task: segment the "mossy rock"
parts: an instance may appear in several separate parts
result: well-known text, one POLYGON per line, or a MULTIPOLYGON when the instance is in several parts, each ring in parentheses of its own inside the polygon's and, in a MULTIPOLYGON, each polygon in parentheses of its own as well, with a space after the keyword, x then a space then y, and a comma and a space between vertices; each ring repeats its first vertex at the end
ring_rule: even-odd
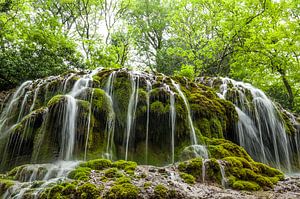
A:
POLYGON ((214 139, 216 138, 211 139, 205 138, 205 143, 206 141, 208 152, 209 150, 210 157, 216 158, 217 159, 221 159, 227 157, 241 157, 247 160, 248 161, 253 162, 253 160, 245 150, 245 149, 232 142, 228 140, 222 139, 214 139))
POLYGON ((189 174, 182 172, 181 171, 180 176, 184 181, 185 182, 192 185, 193 184, 195 183, 195 177, 189 174))
POLYGON ((106 195, 106 198, 113 199, 123 198, 124 199, 133 199, 137 198, 140 191, 141 190, 137 187, 129 183, 122 183, 124 184, 119 184, 112 186, 109 190, 106 195))
POLYGON ((105 177, 110 178, 118 178, 123 176, 123 174, 116 168, 110 168, 105 170, 104 169, 104 173, 105 177))
POLYGON ((120 184, 131 183, 131 178, 124 176, 117 178, 115 182, 115 184, 119 184, 120 186, 120 184))
POLYGON ((258 191, 260 188, 260 184, 259 186, 256 182, 250 181, 245 181, 237 180, 239 181, 235 181, 232 185, 232 188, 240 190, 258 191))
POLYGON ((55 95, 57 96, 53 96, 49 101, 47 104, 48 107, 53 107, 55 105, 60 103, 65 100, 65 96, 63 95, 55 95))
POLYGON ((169 198, 169 189, 163 185, 161 184, 157 184, 159 185, 155 186, 154 191, 154 197, 158 199, 164 199, 169 198))
POLYGON ((80 164, 81 167, 88 167, 94 170, 101 170, 109 168, 113 165, 111 161, 106 159, 94 159, 96 160, 91 160, 80 164))
POLYGON ((80 198, 85 199, 96 199, 100 196, 101 192, 94 184, 88 183, 86 183, 82 185, 77 188, 77 193, 80 198))
POLYGON ((178 170, 185 173, 192 175, 197 181, 201 178, 202 174, 202 165, 203 163, 202 158, 196 158, 188 161, 182 162, 181 161, 178 165, 178 170))
POLYGON ((14 185, 15 183, 14 181, 5 179, 0 179, 0 196, 4 194, 7 190, 8 189, 14 185))
POLYGON ((113 166, 119 169, 128 170, 135 170, 137 166, 137 163, 132 161, 119 160, 115 162, 114 161, 113 166))
POLYGON ((249 161, 241 157, 227 157, 222 159, 227 163, 226 168, 226 175, 229 176, 229 185, 233 188, 237 189, 254 190, 269 188, 272 188, 274 184, 275 184, 280 180, 284 180, 284 174, 278 170, 261 163, 258 163, 253 161, 249 161))
POLYGON ((77 167, 77 168, 71 171, 68 175, 68 176, 70 179, 81 180, 86 181, 88 180, 91 173, 91 168, 87 167, 77 167))

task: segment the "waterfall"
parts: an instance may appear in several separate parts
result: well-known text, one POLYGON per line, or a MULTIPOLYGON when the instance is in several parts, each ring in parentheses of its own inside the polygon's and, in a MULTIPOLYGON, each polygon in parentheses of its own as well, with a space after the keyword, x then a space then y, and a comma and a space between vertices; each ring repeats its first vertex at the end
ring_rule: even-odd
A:
MULTIPOLYGON (((10 131, 7 131, 10 127, 8 123, 11 118, 12 115, 10 114, 14 113, 13 109, 14 109, 18 106, 19 100, 24 94, 28 88, 30 86, 31 86, 32 81, 26 81, 21 85, 13 95, 8 104, 4 109, 1 114, 0 117, 0 138, 4 137, 10 131)), ((24 105, 23 102, 22 104, 24 105)))
POLYGON ((75 140, 76 129, 77 111, 77 104, 76 100, 73 96, 69 95, 65 95, 67 102, 66 102, 64 119, 62 120, 64 121, 62 129, 62 138, 60 155, 61 159, 68 160, 72 158, 74 148, 75 140))
POLYGON ((239 118, 236 128, 236 134, 238 138, 238 143, 245 148, 248 153, 256 160, 290 172, 292 167, 290 161, 292 153, 285 129, 284 122, 281 117, 279 111, 272 101, 260 90, 249 84, 232 80, 228 78, 212 78, 207 82, 203 79, 199 79, 200 82, 205 83, 210 86, 219 88, 219 97, 232 101, 236 107, 239 118))
POLYGON ((174 165, 175 159, 175 130, 176 115, 175 104, 175 99, 174 94, 171 90, 170 95, 170 110, 171 126, 171 133, 172 139, 171 137, 172 149, 172 162, 174 165))
POLYGON ((197 145, 197 139, 193 123, 191 116, 191 113, 188 101, 183 93, 180 88, 179 84, 177 84, 173 81, 175 80, 171 80, 172 84, 175 88, 180 96, 184 102, 187 112, 188 123, 191 131, 191 142, 193 145, 197 145))
POLYGON ((221 174, 222 179, 221 177, 221 183, 224 188, 228 187, 227 186, 227 181, 225 173, 225 169, 224 165, 223 165, 221 160, 217 160, 217 162, 218 162, 221 174))
POLYGON ((146 100, 147 108, 146 115, 147 113, 146 126, 146 142, 145 140, 146 146, 145 152, 146 158, 146 164, 148 164, 148 147, 149 131, 149 124, 150 108, 150 96, 152 88, 152 85, 150 81, 148 80, 146 81, 147 85, 147 97, 146 95, 147 99, 146 100))
POLYGON ((107 143, 106 154, 106 158, 112 159, 112 152, 113 142, 115 127, 115 120, 116 118, 113 106, 113 84, 116 77, 116 73, 114 70, 110 75, 108 79, 106 84, 105 91, 109 100, 109 104, 110 108, 109 107, 110 112, 108 114, 106 124, 107 143))
POLYGON ((88 114, 87 129, 86 138, 85 147, 84 156, 84 160, 87 160, 87 156, 88 144, 90 132, 91 119, 92 115, 91 117, 92 113, 92 101, 94 92, 92 90, 91 97, 89 103, 90 103, 89 105, 89 109, 87 110, 89 110, 88 114))
POLYGON ((49 184, 54 183, 61 181, 66 178, 70 171, 71 171, 80 163, 75 161, 60 161, 53 164, 38 164, 26 165, 17 171, 16 177, 19 182, 16 182, 13 186, 6 190, 2 198, 9 198, 22 199, 26 191, 30 190, 36 181, 39 181, 41 184, 41 186, 35 189, 33 194, 35 198, 39 198, 39 193, 41 193, 49 184))
POLYGON ((130 136, 135 118, 135 114, 138 101, 138 97, 139 81, 139 76, 129 73, 130 74, 131 90, 131 94, 128 105, 127 114, 127 118, 126 137, 125 161, 126 160, 128 159, 128 151, 130 136))
POLYGON ((40 90, 40 87, 43 85, 44 81, 45 80, 40 80, 38 83, 38 84, 34 92, 34 96, 33 99, 32 104, 29 110, 30 112, 34 110, 36 100, 40 90))
POLYGON ((25 110, 24 111, 25 107, 25 106, 27 102, 29 94, 27 91, 26 93, 21 104, 21 105, 18 118, 17 121, 17 123, 20 122, 24 114, 25 110))
POLYGON ((209 159, 203 159, 202 164, 202 183, 206 182, 205 181, 206 171, 206 165, 205 165, 208 160, 209 159))

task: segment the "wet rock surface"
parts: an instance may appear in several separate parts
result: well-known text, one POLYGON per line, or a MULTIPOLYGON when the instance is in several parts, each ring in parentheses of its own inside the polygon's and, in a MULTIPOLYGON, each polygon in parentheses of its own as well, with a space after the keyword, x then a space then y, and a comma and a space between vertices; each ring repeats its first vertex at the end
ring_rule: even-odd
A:
MULTIPOLYGON (((201 183, 197 182, 191 185, 184 182, 184 181, 180 176, 175 166, 169 166, 161 168, 150 166, 138 166, 135 171, 135 177, 131 183, 140 189, 139 198, 157 198, 157 193, 155 193, 155 188, 161 185, 167 188, 168 192, 166 198, 178 198, 201 199, 274 199, 278 198, 283 199, 295 199, 300 198, 300 176, 298 175, 288 177, 283 181, 279 181, 271 190, 251 191, 242 191, 225 188, 219 184, 206 181, 207 182, 201 183)), ((105 182, 101 181, 103 175, 96 172, 92 172, 90 182, 99 185, 103 185, 107 190, 115 183, 112 181, 105 182)))

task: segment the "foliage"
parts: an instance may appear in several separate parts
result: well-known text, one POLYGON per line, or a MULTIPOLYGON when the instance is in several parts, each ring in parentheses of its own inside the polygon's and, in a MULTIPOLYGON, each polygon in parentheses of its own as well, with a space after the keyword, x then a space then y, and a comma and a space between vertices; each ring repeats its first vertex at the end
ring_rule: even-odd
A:
POLYGON ((285 107, 296 112, 300 112, 299 71, 300 67, 299 58, 299 6, 298 1, 288 0, 277 1, 259 0, 222 0, 218 1, 208 0, 155 0, 151 1, 127 0, 116 1, 112 0, 69 0, 65 1, 43 0, 23 0, 19 1, 3 0, 0 6, 0 90, 12 88, 26 80, 59 74, 67 70, 81 68, 93 68, 101 66, 109 68, 124 67, 131 65, 138 68, 146 68, 167 74, 175 74, 191 78, 204 75, 215 76, 229 76, 233 78, 250 82, 262 89, 285 107))

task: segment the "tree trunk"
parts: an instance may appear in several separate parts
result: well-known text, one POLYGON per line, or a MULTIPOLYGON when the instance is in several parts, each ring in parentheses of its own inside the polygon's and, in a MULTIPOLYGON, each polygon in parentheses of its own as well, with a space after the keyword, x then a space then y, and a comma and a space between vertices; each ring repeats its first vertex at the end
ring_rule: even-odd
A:
POLYGON ((281 78, 283 82, 285 87, 288 94, 288 96, 289 108, 292 109, 294 104, 294 95, 291 87, 286 77, 285 71, 282 69, 278 69, 278 71, 281 76, 281 78))

